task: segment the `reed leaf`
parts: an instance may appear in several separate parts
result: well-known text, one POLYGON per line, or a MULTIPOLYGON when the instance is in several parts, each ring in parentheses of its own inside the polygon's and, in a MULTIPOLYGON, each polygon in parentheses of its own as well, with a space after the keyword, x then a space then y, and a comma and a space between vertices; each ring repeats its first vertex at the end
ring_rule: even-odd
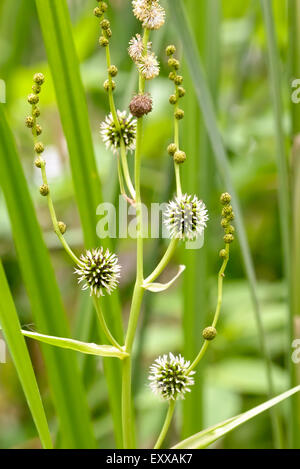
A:
POLYGON ((213 443, 226 435, 243 424, 283 401, 300 391, 300 386, 297 386, 262 404, 244 413, 220 423, 209 428, 186 439, 175 445, 172 449, 202 449, 206 448, 213 443))
MULTIPOLYGON (((73 181, 76 198, 84 234, 85 244, 87 248, 99 246, 99 239, 96 233, 97 220, 96 215, 96 208, 102 202, 101 187, 96 165, 86 100, 82 83, 79 64, 75 49, 69 11, 65 0, 36 0, 37 9, 50 68, 53 79, 61 120, 68 147, 73 181)), ((120 364, 115 361, 106 360, 104 367, 109 393, 110 404, 113 417, 117 446, 122 447, 121 422, 121 397, 120 364)), ((120 307, 117 293, 103 299, 103 308, 106 320, 113 334, 119 342, 123 342, 123 333, 120 307)), ((110 247, 109 238, 100 240, 103 247, 110 247)), ((105 342, 104 336, 100 332, 100 341, 105 342)), ((92 14, 91 21, 95 21, 92 14)), ((90 317, 91 324, 94 318, 90 317)), ((88 336, 83 339, 89 340, 88 336)))
POLYGON ((44 449, 52 449, 52 442, 50 433, 41 398, 30 358, 25 341, 20 330, 21 329, 17 312, 10 291, 2 264, 0 259, 0 320, 1 328, 15 366, 29 407, 41 441, 42 445, 44 449))

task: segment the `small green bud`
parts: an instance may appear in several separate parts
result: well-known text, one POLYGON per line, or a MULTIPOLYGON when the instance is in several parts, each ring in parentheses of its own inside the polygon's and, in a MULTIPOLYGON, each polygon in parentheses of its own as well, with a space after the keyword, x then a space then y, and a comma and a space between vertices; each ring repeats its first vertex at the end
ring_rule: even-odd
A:
MULTIPOLYGON (((108 91, 109 91, 110 87, 110 84, 109 80, 106 80, 103 85, 105 90, 108 91)), ((114 81, 112 79, 111 87, 112 92, 115 89, 116 85, 114 81)))
POLYGON ((229 244, 233 242, 234 241, 234 237, 233 234, 225 234, 224 238, 223 238, 226 244, 229 244))
POLYGON ((45 163, 43 159, 39 157, 35 159, 34 164, 37 168, 41 168, 43 163, 45 163))
POLYGON ((34 94, 39 94, 41 91, 41 86, 37 84, 35 84, 32 86, 32 90, 34 94))
POLYGON ((178 87, 178 95, 180 98, 185 96, 186 92, 186 90, 182 87, 178 87))
POLYGON ((216 337, 217 333, 216 329, 215 328, 210 326, 210 327, 205 328, 202 333, 204 339, 208 341, 210 341, 214 339, 216 337))
POLYGON ((227 227, 229 222, 228 222, 227 218, 222 218, 221 222, 221 226, 225 229, 227 227))
POLYGON ((102 13, 103 13, 107 10, 108 6, 106 2, 97 0, 99 3, 99 7, 102 13))
POLYGON ((42 134, 42 127, 38 124, 36 124, 36 135, 39 136, 42 134))
POLYGON ((34 149, 36 153, 40 154, 44 152, 44 146, 42 142, 39 142, 35 144, 34 149))
POLYGON ((30 94, 28 97, 28 103, 32 105, 34 105, 38 103, 39 101, 39 97, 35 94, 30 94))
POLYGON ((109 28, 105 31, 108 38, 112 37, 112 30, 109 28))
POLYGON ((226 228, 226 233, 229 234, 234 234, 235 230, 234 226, 230 225, 226 228))
POLYGON ((28 116, 25 121, 25 123, 26 127, 31 128, 33 128, 34 124, 34 119, 30 116, 28 116))
POLYGON ((33 116, 37 118, 40 116, 40 109, 37 107, 36 106, 33 110, 33 116))
POLYGON ((174 155, 174 159, 175 163, 180 164, 182 164, 186 159, 186 153, 182 151, 176 151, 174 155))
POLYGON ((174 81, 176 85, 181 85, 183 82, 183 77, 181 75, 177 75, 174 81))
POLYGON ((44 184, 40 186, 40 194, 43 196, 47 196, 49 193, 49 186, 45 184, 44 184))
POLYGON ((168 61, 169 68, 170 67, 174 69, 174 70, 178 70, 180 66, 180 64, 178 60, 174 58, 170 58, 168 61))
POLYGON ((102 35, 99 39, 99 42, 100 46, 104 47, 108 46, 109 42, 107 38, 103 36, 102 35))
POLYGON ((167 148, 167 150, 169 154, 169 155, 173 156, 177 150, 177 147, 175 143, 171 143, 167 148))
POLYGON ((233 209, 231 205, 225 205, 223 209, 222 210, 222 216, 226 218, 232 213, 233 209))
POLYGON ((63 234, 65 233, 67 229, 67 225, 64 222, 60 221, 58 223, 58 227, 62 235, 63 234))
POLYGON ((169 99, 170 104, 174 105, 175 104, 177 103, 177 98, 175 94, 174 94, 170 96, 169 99))
POLYGON ((227 259, 227 251, 225 249, 221 249, 223 250, 220 250, 219 255, 220 257, 225 259, 226 257, 227 259))
POLYGON ((229 193, 226 192, 221 195, 220 200, 221 204, 226 205, 230 203, 231 201, 231 197, 229 193))
POLYGON ((169 56, 173 55, 176 51, 176 47, 173 45, 169 45, 168 47, 167 45, 166 51, 166 55, 169 56))
POLYGON ((93 12, 96 17, 101 17, 103 14, 102 10, 98 7, 96 7, 93 12))
POLYGON ((41 85, 45 82, 45 78, 43 74, 42 73, 38 73, 34 75, 33 80, 36 84, 41 85))
POLYGON ((110 27, 110 21, 106 19, 103 19, 100 24, 101 28, 104 30, 108 30, 110 27))
POLYGON ((184 118, 184 111, 181 109, 177 109, 177 111, 175 113, 175 118, 178 120, 180 120, 184 118))
POLYGON ((176 72, 172 71, 173 72, 170 72, 168 77, 169 77, 170 80, 174 81, 176 77, 176 72))
POLYGON ((118 73, 118 68, 114 65, 112 65, 108 68, 108 72, 110 76, 115 77, 118 73))
POLYGON ((227 216, 228 221, 230 221, 234 220, 235 216, 233 211, 231 211, 227 216))

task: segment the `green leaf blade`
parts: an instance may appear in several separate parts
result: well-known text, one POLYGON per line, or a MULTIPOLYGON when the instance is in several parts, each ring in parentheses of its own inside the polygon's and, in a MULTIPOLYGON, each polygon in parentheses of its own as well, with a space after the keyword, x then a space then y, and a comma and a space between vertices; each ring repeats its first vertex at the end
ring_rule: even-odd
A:
POLYGON ((0 261, 0 321, 2 330, 16 368, 24 393, 44 449, 52 449, 53 447, 50 433, 41 398, 36 380, 30 358, 24 339, 20 331, 20 325, 18 317, 12 297, 9 288, 1 260, 0 261))

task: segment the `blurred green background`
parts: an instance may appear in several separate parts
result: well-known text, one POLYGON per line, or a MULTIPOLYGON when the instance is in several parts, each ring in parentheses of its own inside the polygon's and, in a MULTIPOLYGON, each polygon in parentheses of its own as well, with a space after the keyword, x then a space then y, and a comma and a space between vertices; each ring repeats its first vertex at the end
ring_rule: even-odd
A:
MULTIPOLYGON (((258 291, 268 347, 272 360, 276 395, 289 387, 286 358, 288 331, 286 288, 283 279, 277 193, 278 183, 275 150, 275 135, 263 18, 258 0, 185 1, 196 35, 214 100, 221 131, 230 159, 231 173, 241 204, 258 280, 258 291)), ((152 445, 163 421, 165 407, 147 388, 148 367, 156 356, 170 351, 189 354, 189 335, 198 347, 201 342, 201 326, 209 323, 216 299, 216 276, 219 266, 218 250, 223 246, 220 216, 219 195, 226 189, 220 179, 204 132, 200 133, 201 117, 193 97, 193 90, 180 43, 180 34, 168 14, 166 25, 153 36, 153 46, 161 61, 161 75, 148 86, 154 101, 154 110, 146 121, 143 145, 142 192, 145 203, 169 201, 174 191, 173 168, 165 147, 172 141, 172 109, 167 100, 172 91, 164 49, 167 44, 175 42, 183 67, 187 95, 181 103, 187 114, 180 136, 188 158, 182 169, 184 191, 193 191, 207 202, 210 216, 203 253, 187 252, 182 248, 164 275, 168 279, 178 263, 185 263, 194 271, 166 292, 146 297, 136 348, 134 384, 140 446, 145 447, 152 445), (191 307, 199 328, 182 327, 191 307), (192 177, 196 156, 200 163, 197 169, 197 180, 192 177), (185 294, 191 288, 194 301, 185 294)), ((39 196, 40 174, 33 166, 32 138, 23 122, 30 110, 26 97, 30 91, 33 73, 43 72, 46 78, 41 97, 43 140, 46 145, 47 172, 57 213, 68 225, 67 239, 77 254, 82 250, 83 240, 69 165, 67 148, 62 130, 34 0, 0 0, 0 76, 7 84, 7 111, 38 215, 51 256, 74 336, 78 333, 77 312, 86 298, 78 289, 72 267, 53 232, 46 202, 39 196)), ((194 391, 199 407, 192 422, 184 422, 183 436, 253 407, 267 398, 267 383, 254 314, 238 242, 233 245, 224 288, 224 303, 216 340, 210 348, 198 375, 199 384, 194 391)), ((117 199, 116 159, 103 145, 99 132, 100 123, 108 112, 108 100, 102 84, 106 77, 105 53, 98 47, 99 25, 93 14, 95 0, 69 0, 68 3, 87 101, 99 173, 105 201, 113 201, 117 199)), ((0 364, 0 447, 37 447, 39 442, 11 360, 8 355, 8 364, 0 364)), ((115 97, 118 109, 126 109, 135 90, 136 74, 127 53, 128 41, 141 28, 132 13, 129 0, 111 0, 108 16, 112 24, 113 37, 111 43, 112 60, 119 68, 115 97)), ((22 325, 35 328, 17 259, 4 200, 0 190, 0 251, 22 325)), ((114 446, 105 385, 100 360, 88 359, 84 378, 100 447, 114 446)), ((284 107, 283 122, 288 144, 291 133, 288 1, 273 1, 276 29, 282 66, 284 107)), ((269 414, 264 414, 218 442, 216 446, 224 448, 268 448, 273 446, 269 414)), ((113 240, 122 266, 121 293, 124 323, 127 319, 135 272, 135 244, 133 240, 113 240)), ((27 341, 51 426, 55 428, 56 423, 39 344, 27 341)), ((148 273, 165 246, 165 241, 149 240, 145 246, 146 269, 148 273)), ((180 404, 169 440, 175 443, 182 435, 183 411, 180 404)), ((285 413, 287 406, 281 405, 280 414, 286 435, 285 413)), ((133 156, 129 155, 129 165, 133 164, 133 156)))

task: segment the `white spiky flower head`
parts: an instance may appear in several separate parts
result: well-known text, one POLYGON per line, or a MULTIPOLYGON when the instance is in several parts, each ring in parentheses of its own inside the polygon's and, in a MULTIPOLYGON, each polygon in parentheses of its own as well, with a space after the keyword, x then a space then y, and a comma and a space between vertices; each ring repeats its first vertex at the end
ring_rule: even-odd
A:
POLYGON ((86 251, 86 253, 81 255, 80 260, 75 271, 78 276, 78 283, 85 282, 82 288, 84 290, 90 289, 90 295, 103 296, 105 291, 109 294, 117 287, 119 281, 121 267, 118 263, 118 259, 116 255, 111 253, 108 249, 104 251, 103 247, 86 251))
POLYGON ((127 115, 126 111, 120 112, 122 111, 117 110, 117 114, 120 125, 120 131, 116 128, 114 120, 111 112, 100 125, 100 131, 103 141, 108 149, 111 149, 115 154, 120 147, 121 136, 122 136, 127 150, 135 150, 136 128, 137 122, 135 118, 130 114, 127 115))
POLYGON ((141 59, 144 52, 149 53, 150 53, 152 45, 151 41, 147 43, 146 51, 144 51, 144 47, 142 38, 140 34, 136 34, 130 41, 128 51, 129 55, 134 62, 138 62, 141 59))
POLYGON ((208 221, 208 213, 205 204, 195 196, 184 194, 184 195, 177 197, 172 201, 170 201, 164 214, 164 222, 168 229, 171 238, 193 240, 202 234, 206 226, 206 222, 208 221))
POLYGON ((142 22, 142 27, 153 30, 154 29, 159 29, 165 22, 165 12, 164 8, 160 5, 158 0, 133 0, 132 5, 133 3, 133 12, 136 17, 142 22))
POLYGON ((193 371, 188 371, 191 362, 185 360, 181 355, 175 356, 171 353, 168 355, 164 355, 156 359, 152 366, 150 368, 150 372, 149 376, 150 386, 153 392, 166 400, 175 400, 178 398, 184 399, 186 392, 191 392, 190 388, 194 383, 193 375, 196 373, 193 371))
POLYGON ((154 78, 159 75, 159 63, 155 54, 151 53, 149 54, 141 57, 137 64, 139 70, 142 75, 146 80, 150 80, 154 78))

